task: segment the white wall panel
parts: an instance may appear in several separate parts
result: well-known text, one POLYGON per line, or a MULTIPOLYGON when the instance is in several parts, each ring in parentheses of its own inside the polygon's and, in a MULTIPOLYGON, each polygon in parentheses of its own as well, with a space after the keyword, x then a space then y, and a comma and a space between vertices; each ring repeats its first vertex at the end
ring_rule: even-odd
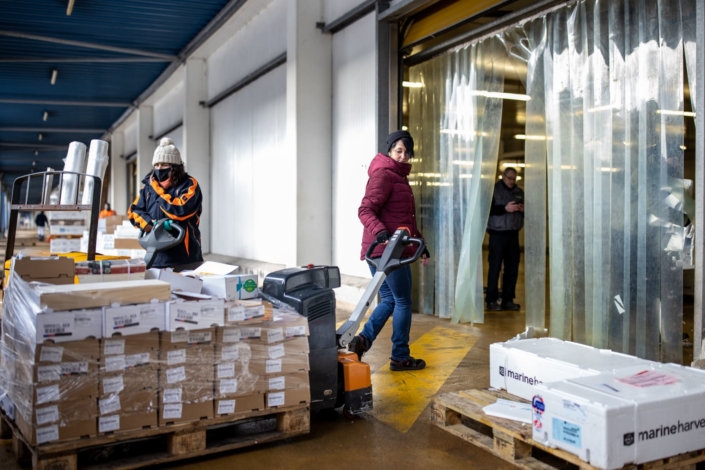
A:
POLYGON ((160 135, 165 131, 173 127, 183 121, 184 105, 184 86, 182 81, 177 86, 154 104, 154 135, 160 135))
POLYGON ((287 242, 287 231, 295 228, 296 213, 295 176, 290 169, 291 155, 287 154, 285 146, 286 132, 286 66, 281 66, 211 108, 211 150, 212 218, 211 249, 212 253, 283 264, 292 257, 293 244, 287 242))
POLYGON ((366 2, 366 0, 325 0, 325 22, 330 23, 338 19, 356 7, 366 2))
POLYGON ((124 155, 127 156, 132 154, 137 151, 137 141, 138 143, 137 134, 137 127, 136 123, 135 123, 125 129, 124 134, 124 155))
POLYGON ((286 0, 275 0, 229 39, 208 58, 208 95, 210 99, 286 51, 286 0))
POLYGON ((346 274, 367 277, 371 277, 366 263, 359 260, 363 228, 357 216, 357 211, 363 196, 368 177, 367 173, 368 165, 377 152, 375 128, 375 67, 376 63, 375 28, 375 14, 371 13, 333 36, 333 236, 333 262, 346 274))

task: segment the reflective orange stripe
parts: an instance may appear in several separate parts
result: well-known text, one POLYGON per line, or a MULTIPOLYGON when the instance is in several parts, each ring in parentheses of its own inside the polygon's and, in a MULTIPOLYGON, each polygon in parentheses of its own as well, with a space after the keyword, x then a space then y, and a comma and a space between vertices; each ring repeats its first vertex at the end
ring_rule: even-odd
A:
POLYGON ((184 242, 185 248, 187 252, 187 256, 190 256, 189 245, 189 233, 188 226, 186 229, 186 233, 184 238, 184 242))
POLYGON ((168 203, 174 205, 178 206, 182 206, 186 204, 191 197, 195 195, 198 184, 195 178, 190 178, 193 183, 188 189, 187 193, 178 197, 174 198, 163 190, 156 180, 151 180, 150 185, 158 195, 168 203))
MULTIPOLYGON (((135 221, 140 224, 139 225, 143 230, 148 224, 143 218, 136 213, 131 210, 131 208, 128 208, 128 219, 131 219, 135 221)), ((133 206, 137 204, 139 200, 140 196, 139 197, 139 193, 132 204, 133 206)))
POLYGON ((195 212, 190 214, 182 217, 177 216, 172 214, 168 212, 163 208, 160 207, 161 211, 171 219, 173 220, 182 221, 186 220, 192 217, 197 213, 195 212))

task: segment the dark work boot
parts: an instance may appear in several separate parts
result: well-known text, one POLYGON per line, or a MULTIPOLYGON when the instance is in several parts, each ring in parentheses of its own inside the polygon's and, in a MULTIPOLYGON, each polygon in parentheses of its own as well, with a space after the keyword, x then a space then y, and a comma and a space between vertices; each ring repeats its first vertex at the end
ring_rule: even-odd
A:
POLYGON ((501 306, 503 310, 512 310, 516 311, 521 309, 521 306, 518 304, 512 302, 514 301, 504 301, 501 306))
POLYGON ((489 311, 501 311, 502 307, 498 301, 494 301, 490 302, 487 302, 486 306, 486 310, 489 311))

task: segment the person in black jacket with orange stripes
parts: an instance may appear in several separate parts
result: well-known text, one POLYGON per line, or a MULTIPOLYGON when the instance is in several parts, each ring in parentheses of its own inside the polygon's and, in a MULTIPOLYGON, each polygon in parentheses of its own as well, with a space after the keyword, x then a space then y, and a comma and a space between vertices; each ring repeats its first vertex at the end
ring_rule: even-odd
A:
POLYGON ((186 173, 180 153, 170 138, 162 138, 154 154, 152 162, 153 170, 141 181, 144 185, 128 210, 128 217, 132 224, 146 232, 150 232, 157 221, 166 218, 182 226, 186 232, 183 243, 164 251, 157 253, 153 268, 172 268, 176 271, 194 269, 203 262, 199 225, 202 208, 202 194, 197 180, 186 173))

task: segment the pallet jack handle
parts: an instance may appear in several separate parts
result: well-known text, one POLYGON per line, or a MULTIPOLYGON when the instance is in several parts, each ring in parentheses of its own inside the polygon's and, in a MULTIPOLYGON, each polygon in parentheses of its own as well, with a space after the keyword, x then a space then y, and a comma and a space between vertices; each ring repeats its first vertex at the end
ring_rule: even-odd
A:
POLYGON ((338 347, 346 348, 358 330, 361 322, 387 276, 400 267, 413 263, 420 258, 425 248, 425 243, 423 239, 410 236, 409 229, 405 227, 400 227, 393 234, 380 258, 371 258, 375 248, 379 244, 376 240, 371 244, 366 253, 365 258, 368 263, 375 267, 376 272, 374 276, 354 310, 351 316, 336 332, 338 347), (411 243, 419 244, 413 256, 407 259, 401 259, 404 249, 411 243))

